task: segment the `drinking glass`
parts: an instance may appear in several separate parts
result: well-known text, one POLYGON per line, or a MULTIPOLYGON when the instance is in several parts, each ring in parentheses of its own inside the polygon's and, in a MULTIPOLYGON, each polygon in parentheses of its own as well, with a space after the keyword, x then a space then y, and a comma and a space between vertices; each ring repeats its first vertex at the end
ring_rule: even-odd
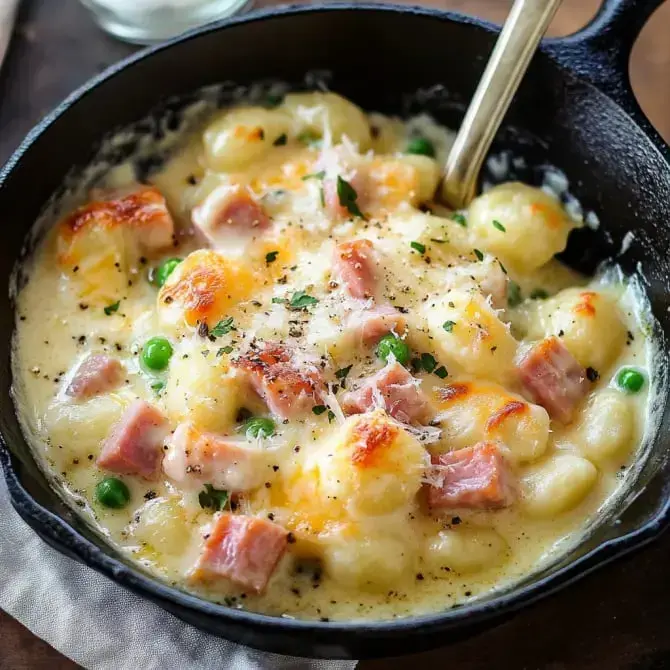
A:
POLYGON ((252 0, 82 0, 83 4, 91 10, 96 20, 103 29, 120 39, 133 43, 146 44, 158 42, 180 34, 191 28, 249 9, 252 0))

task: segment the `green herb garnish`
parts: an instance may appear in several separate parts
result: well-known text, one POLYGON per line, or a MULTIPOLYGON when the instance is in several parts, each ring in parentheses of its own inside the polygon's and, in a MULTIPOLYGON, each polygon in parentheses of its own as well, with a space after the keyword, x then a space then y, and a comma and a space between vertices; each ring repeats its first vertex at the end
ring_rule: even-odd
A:
POLYGON ((412 241, 410 244, 411 248, 415 250, 421 254, 424 254, 426 250, 426 246, 423 244, 416 241, 412 241))
POLYGON ((508 301, 508 305, 511 307, 515 307, 519 305, 523 300, 520 286, 512 280, 510 280, 507 291, 508 301))
POLYGON ((473 251, 474 254, 479 261, 483 261, 484 257, 484 255, 480 250, 475 248, 473 251))
POLYGON ((354 365, 349 365, 349 366, 337 370, 335 373, 336 378, 341 379, 341 380, 346 379, 346 378, 350 372, 353 366, 354 365))
POLYGON ((215 489, 211 484, 205 484, 205 489, 199 493, 198 500, 202 509, 210 509, 214 511, 219 511, 225 507, 229 499, 228 491, 215 489))
POLYGON ((539 299, 543 300, 548 299, 549 295, 547 291, 541 288, 535 288, 530 294, 530 298, 533 299, 539 299))
POLYGON ((118 311, 120 305, 120 301, 118 301, 105 307, 104 308, 104 313, 108 316, 118 311))
POLYGON ((270 264, 275 261, 279 253, 279 251, 271 251, 266 254, 265 259, 267 264, 270 264))
POLYGON ((346 208, 349 213, 355 216, 365 219, 364 215, 361 211, 357 203, 358 194, 351 184, 345 180, 341 176, 337 176, 337 192, 339 203, 342 207, 346 208))
POLYGON ((287 141, 287 136, 284 132, 276 138, 273 143, 274 146, 281 146, 286 145, 287 141))
POLYGON ((310 306, 314 305, 318 303, 318 299, 314 298, 314 297, 307 294, 303 291, 296 291, 293 295, 288 303, 289 308, 293 310, 301 310, 305 309, 310 306))
POLYGON ((457 323, 451 320, 448 320, 444 322, 442 326, 445 331, 449 333, 453 332, 453 328, 456 324, 457 323))
POLYGON ((327 411, 328 408, 324 405, 315 405, 312 409, 313 413, 318 416, 322 414, 327 411))
POLYGON ((437 366, 437 362, 435 358, 431 354, 427 353, 421 353, 421 365, 424 370, 429 373, 433 372, 437 366))
POLYGON ((498 230, 502 232, 506 232, 506 228, 497 220, 493 220, 492 222, 492 226, 498 230))
POLYGON ((209 335, 216 338, 227 334, 233 330, 236 330, 234 323, 233 317, 228 317, 225 319, 221 320, 209 331, 209 335))
POLYGON ((454 213, 451 215, 451 219, 463 227, 467 227, 467 220, 465 216, 459 213, 454 213))

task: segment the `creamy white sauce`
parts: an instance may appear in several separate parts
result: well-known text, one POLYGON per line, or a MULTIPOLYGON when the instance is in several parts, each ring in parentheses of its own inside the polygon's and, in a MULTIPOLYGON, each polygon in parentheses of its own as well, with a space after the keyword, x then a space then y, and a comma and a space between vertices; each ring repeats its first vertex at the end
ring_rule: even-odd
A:
MULTIPOLYGON (((524 261, 559 252, 579 217, 563 213, 558 202, 516 187, 503 197, 493 188, 465 214, 468 226, 461 226, 439 205, 430 205, 434 215, 418 211, 435 190, 440 165, 453 137, 425 114, 405 122, 370 114, 377 136, 370 139, 362 113, 339 99, 303 96, 274 110, 237 109, 235 120, 223 113, 185 135, 167 135, 162 142, 173 157, 150 179, 164 195, 179 229, 189 230, 191 211, 221 184, 242 183, 250 187, 272 219, 272 230, 230 254, 220 249, 236 273, 219 317, 232 316, 237 328, 212 342, 200 336, 178 302, 165 306, 146 277, 162 258, 185 257, 201 245, 192 234, 178 234, 176 248, 143 260, 115 238, 84 248, 104 268, 107 253, 118 253, 122 267, 74 273, 59 260, 57 219, 52 208, 38 225, 38 235, 47 231, 23 267, 29 281, 18 291, 13 363, 13 389, 21 423, 34 452, 67 500, 115 545, 164 580, 217 601, 274 614, 307 618, 387 618, 440 610, 504 589, 561 555, 624 498, 644 456, 643 439, 655 426, 648 399, 660 383, 651 333, 640 325, 651 320, 640 285, 610 271, 589 282, 552 259, 530 270, 524 261), (360 236, 371 240, 383 259, 378 270, 378 295, 407 312, 409 346, 415 353, 430 353, 450 371, 446 380, 424 371, 416 374, 438 413, 447 411, 434 397, 434 389, 456 382, 472 382, 478 394, 495 382, 494 398, 521 392, 507 360, 473 367, 478 350, 467 340, 460 359, 436 315, 450 312, 448 291, 481 297, 476 319, 486 318, 496 350, 521 347, 556 332, 563 311, 577 308, 579 291, 595 291, 600 329, 578 315, 566 329, 565 345, 584 363, 603 361, 590 393, 571 425, 518 426, 508 443, 520 494, 513 506, 497 511, 460 510, 431 516, 414 493, 401 505, 381 504, 370 514, 348 483, 352 467, 345 458, 341 478, 326 482, 335 467, 329 457, 347 448, 337 440, 346 424, 333 371, 351 365, 348 384, 381 368, 372 351, 352 344, 342 326, 349 310, 363 306, 329 283, 334 244, 360 236), (213 518, 198 502, 199 489, 163 475, 155 482, 124 475, 132 497, 125 510, 109 510, 94 500, 94 486, 105 474, 95 464, 102 441, 129 401, 143 397, 166 413, 172 430, 187 418, 205 430, 239 437, 237 413, 241 406, 258 415, 269 415, 263 402, 230 371, 230 358, 245 349, 253 338, 290 341, 302 352, 305 367, 324 359, 330 384, 326 402, 334 416, 311 414, 278 426, 277 436, 248 445, 264 454, 260 486, 240 497, 238 512, 273 518, 297 536, 263 596, 244 594, 224 580, 204 586, 188 580, 213 518), (303 177, 322 169, 349 177, 362 168, 374 172, 376 189, 366 212, 368 221, 353 216, 335 222, 321 204, 320 180, 303 177), (76 366, 90 351, 118 357, 126 369, 125 383, 113 392, 77 404, 64 393, 76 366), (138 362, 142 343, 157 334, 169 338, 175 349, 167 373, 151 374, 138 362), (526 299, 512 309, 480 294, 480 288, 499 271, 499 259, 526 299), (644 369, 648 382, 638 395, 623 395, 612 382, 622 365, 644 369), (235 133, 247 120, 275 138, 286 132, 286 145, 246 146, 235 133), (408 139, 419 134, 433 141, 439 161, 403 155, 408 139), (301 290, 320 301, 306 312, 292 312, 271 299, 284 299, 301 290), (597 434, 589 408, 600 402, 612 403, 611 424, 597 434), (534 430, 547 445, 535 458, 516 457, 534 430), (307 146, 296 138, 308 131, 323 138, 320 145, 307 146), (560 480, 556 463, 580 465, 560 480), (538 226, 534 231, 512 242, 519 226, 538 226), (538 287, 556 298, 527 299, 538 287), (119 300, 119 310, 107 316, 103 308, 119 300), (480 263, 472 249, 491 255, 480 263), (423 254, 410 247, 416 241, 427 248, 423 254), (490 226, 501 217, 505 233, 490 226), (317 573, 306 558, 322 561, 317 573), (275 250, 278 258, 267 264, 266 254, 275 250), (336 490, 347 504, 333 503, 336 490)), ((468 435, 481 432, 493 409, 477 405, 475 393, 457 416, 472 416, 472 422, 451 435, 446 425, 408 429, 403 439, 438 452, 468 446, 468 435)), ((133 170, 128 163, 107 170, 102 185, 115 188, 133 182, 133 170)), ((84 188, 73 188, 59 205, 62 215, 87 199, 84 188)), ((566 177, 557 171, 545 184, 560 196, 568 190, 566 177)), ((424 473, 412 467, 393 476, 420 486, 424 473)), ((203 124, 212 107, 203 103, 193 111, 191 127, 203 124)), ((87 185, 101 174, 99 166, 81 183, 87 185)), ((457 325, 469 317, 455 305, 457 325)), ((181 463, 170 454, 167 472, 181 463)), ((492 167, 502 174, 509 165, 495 162, 492 167)))

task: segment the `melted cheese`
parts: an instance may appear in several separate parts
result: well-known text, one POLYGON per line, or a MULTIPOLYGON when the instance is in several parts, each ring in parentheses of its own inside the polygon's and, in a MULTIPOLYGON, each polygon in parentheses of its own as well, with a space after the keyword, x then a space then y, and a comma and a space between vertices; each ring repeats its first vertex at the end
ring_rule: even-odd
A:
MULTIPOLYGON (((173 247, 149 262, 136 251, 132 229, 100 225, 84 236, 63 240, 56 225, 28 263, 29 280, 18 296, 13 370, 18 412, 33 447, 54 480, 114 545, 162 578, 213 600, 269 613, 308 618, 386 618, 440 610, 513 583, 574 542, 602 508, 621 491, 621 471, 635 459, 647 421, 647 388, 634 397, 621 394, 611 381, 622 364, 649 370, 649 345, 638 323, 639 310, 620 284, 587 283, 550 257, 563 248, 572 224, 557 200, 527 185, 507 184, 475 200, 463 222, 432 201, 442 164, 428 157, 402 154, 409 139, 418 133, 431 139, 441 162, 451 141, 449 133, 425 116, 403 121, 365 113, 338 95, 318 93, 291 95, 275 110, 244 106, 218 113, 196 136, 188 136, 153 181, 165 198, 179 230, 173 247), (94 487, 105 474, 94 465, 103 439, 126 406, 138 397, 155 404, 168 418, 172 430, 189 421, 189 431, 217 433, 258 456, 252 472, 222 472, 218 482, 244 475, 236 511, 270 518, 293 532, 295 539, 263 596, 244 594, 224 579, 196 587, 187 580, 212 521, 212 511, 198 504, 200 480, 185 477, 188 455, 169 449, 165 473, 154 481, 124 475, 133 497, 125 510, 107 510, 94 500, 94 487), (334 244, 361 237, 370 240, 377 255, 375 297, 403 312, 412 358, 431 355, 447 376, 417 371, 418 386, 430 397, 436 419, 429 425, 403 426, 382 411, 346 418, 339 404, 345 391, 384 366, 354 330, 352 316, 372 308, 372 300, 356 300, 332 276, 334 244), (502 442, 519 488, 519 501, 504 510, 428 513, 419 490, 430 478, 429 455, 469 446, 483 439, 502 442), (324 410, 277 422, 275 436, 250 440, 239 432, 243 413, 268 416, 268 408, 235 366, 234 359, 262 340, 280 341, 294 350, 293 365, 325 376, 324 410), (523 398, 514 370, 517 355, 534 340, 556 334, 583 364, 596 367, 599 377, 570 427, 551 422, 545 410, 523 398), (216 249, 206 249, 191 227, 191 213, 217 188, 243 185, 272 221, 268 230, 258 231, 240 248, 218 236, 216 249), (71 372, 90 351, 117 357, 127 370, 123 386, 107 394, 78 403, 64 393, 71 372), (326 183, 339 177, 363 185, 358 194, 363 217, 329 210, 326 183), (166 372, 146 371, 138 358, 144 341, 159 334, 171 340, 174 352, 166 372), (159 291, 147 279, 148 266, 175 255, 184 259, 159 291), (510 308, 504 296, 509 279, 520 285, 523 297, 540 287, 556 296, 510 308), (315 299, 302 309, 290 306, 301 294, 315 299)), ((127 186, 131 169, 117 169, 107 186, 127 186)))

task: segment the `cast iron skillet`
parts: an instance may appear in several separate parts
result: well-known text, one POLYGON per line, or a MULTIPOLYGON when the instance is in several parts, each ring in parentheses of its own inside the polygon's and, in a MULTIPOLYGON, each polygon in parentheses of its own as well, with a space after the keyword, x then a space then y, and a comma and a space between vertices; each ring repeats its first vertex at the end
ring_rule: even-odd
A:
MULTIPOLYGON (((28 230, 72 166, 85 166, 104 134, 142 118, 166 97, 186 95, 200 87, 225 80, 247 83, 270 77, 299 82, 308 69, 332 70, 331 87, 369 109, 406 112, 405 94, 442 82, 450 91, 450 100, 429 105, 442 121, 457 123, 460 107, 452 101, 468 101, 496 37, 497 27, 468 17, 411 7, 342 4, 281 8, 215 24, 127 59, 83 86, 33 130, 0 173, 0 214, 6 230, 0 252, 2 283, 6 286, 28 230)), ((636 230, 635 241, 620 262, 628 273, 638 268, 648 280, 648 292, 663 335, 670 336, 670 152, 641 112, 631 92, 627 73, 630 50, 643 24, 662 0, 608 0, 597 18, 580 33, 564 39, 546 41, 534 61, 508 117, 500 141, 535 164, 546 160, 568 173, 574 193, 605 222, 602 230, 573 233, 566 259, 584 271, 592 270, 598 261, 616 253, 627 230, 636 230)), ((214 605, 154 581, 104 543, 53 492, 31 456, 16 419, 10 396, 10 339, 15 315, 6 288, 0 294, 0 431, 0 457, 14 507, 46 542, 206 631, 266 650, 309 656, 356 658, 408 653, 458 640, 490 626, 498 619, 570 583, 603 564, 656 538, 670 522, 670 465, 666 455, 670 422, 666 388, 662 394, 662 418, 647 460, 615 519, 608 519, 566 557, 514 588, 471 605, 421 617, 375 623, 306 622, 270 617, 214 605)))

